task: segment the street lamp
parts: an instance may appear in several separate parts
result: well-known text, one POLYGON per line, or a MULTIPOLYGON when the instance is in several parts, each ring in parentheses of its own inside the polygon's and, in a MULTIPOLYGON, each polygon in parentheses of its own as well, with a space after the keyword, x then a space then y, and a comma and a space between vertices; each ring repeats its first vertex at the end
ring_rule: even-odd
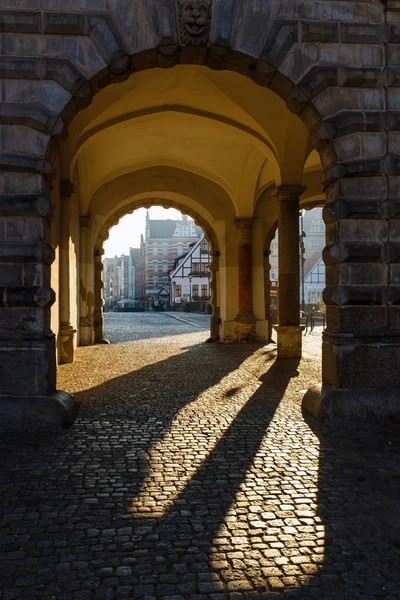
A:
POLYGON ((189 276, 190 292, 190 304, 192 300, 192 287, 191 283, 192 279, 192 273, 190 273, 189 276))
POLYGON ((304 275, 305 253, 305 248, 304 239, 306 235, 303 228, 304 227, 303 214, 303 210, 299 211, 300 223, 300 253, 301 275, 301 308, 304 313, 305 311, 305 286, 304 275))

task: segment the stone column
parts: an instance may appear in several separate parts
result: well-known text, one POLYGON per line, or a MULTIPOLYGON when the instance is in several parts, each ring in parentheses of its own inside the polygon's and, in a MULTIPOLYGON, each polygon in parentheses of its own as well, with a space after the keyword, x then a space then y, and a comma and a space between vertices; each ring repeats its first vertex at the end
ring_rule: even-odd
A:
POLYGON ((297 186, 280 186, 276 192, 279 202, 278 237, 279 290, 279 325, 275 327, 278 339, 278 358, 300 358, 302 351, 302 332, 305 326, 300 326, 300 301, 299 296, 300 292, 299 259, 299 199, 305 188, 297 186))
POLYGON ((0 431, 33 432, 46 431, 71 424, 76 414, 76 406, 72 397, 56 389, 56 364, 55 337, 50 328, 50 307, 55 297, 50 285, 50 266, 54 259, 54 251, 50 244, 50 220, 53 210, 50 200, 50 191, 48 183, 42 175, 31 172, 3 171, 0 175, 0 247, 1 286, 0 291, 0 431))
POLYGON ((103 290, 104 286, 103 279, 103 263, 102 258, 104 254, 104 250, 96 247, 94 254, 94 279, 95 277, 94 286, 94 342, 97 344, 109 344, 109 341, 104 338, 104 321, 103 308, 104 304, 103 295, 103 290))
POLYGON ((237 340, 239 343, 244 342, 251 342, 255 340, 256 334, 256 318, 253 313, 252 273, 252 235, 253 219, 245 218, 236 220, 238 236, 238 266, 239 300, 239 311, 236 318, 237 324, 237 340))
POLYGON ((218 297, 218 293, 217 276, 219 265, 219 252, 213 253, 212 261, 210 267, 211 272, 210 287, 210 304, 212 307, 212 314, 210 320, 210 338, 213 342, 219 340, 219 334, 220 312, 218 297))
POLYGON ((270 276, 271 266, 269 257, 270 255, 270 250, 265 250, 264 253, 264 301, 265 305, 266 317, 268 321, 268 343, 272 343, 272 322, 270 310, 271 306, 271 283, 270 276))
POLYGON ((89 236, 89 217, 80 217, 80 237, 79 260, 79 315, 79 345, 84 346, 91 345, 93 342, 92 318, 93 300, 93 295, 91 291, 90 278, 90 263, 91 259, 89 245, 90 241, 89 236))
POLYGON ((60 283, 60 363, 62 364, 74 362, 74 336, 76 331, 72 326, 70 320, 70 255, 69 251, 70 241, 70 212, 71 196, 74 192, 74 186, 69 180, 62 180, 60 186, 60 256, 59 261, 60 283))

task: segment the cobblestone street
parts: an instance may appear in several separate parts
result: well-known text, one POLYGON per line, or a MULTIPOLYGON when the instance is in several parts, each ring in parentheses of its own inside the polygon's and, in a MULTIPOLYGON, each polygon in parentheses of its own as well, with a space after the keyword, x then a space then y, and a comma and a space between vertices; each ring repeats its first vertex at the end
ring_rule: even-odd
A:
POLYGON ((47 437, 3 438, 1 442, 0 496, 1 544, 0 585, 2 600, 25 598, 54 598, 58 600, 116 600, 122 598, 184 600, 310 599, 363 600, 400 598, 400 445, 398 425, 325 425, 302 416, 301 399, 309 385, 320 380, 321 329, 305 336, 303 361, 276 361, 276 346, 207 344, 209 317, 196 318, 197 327, 165 314, 133 314, 105 314, 106 336, 112 344, 78 348, 75 363, 59 367, 58 387, 74 394, 80 406, 76 422, 68 431, 47 437))

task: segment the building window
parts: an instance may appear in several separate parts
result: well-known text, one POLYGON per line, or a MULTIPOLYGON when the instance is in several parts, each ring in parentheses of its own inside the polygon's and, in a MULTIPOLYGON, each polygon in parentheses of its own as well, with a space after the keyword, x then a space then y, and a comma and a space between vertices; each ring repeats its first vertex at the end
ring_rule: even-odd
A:
POLYGON ((207 254, 209 253, 209 249, 208 242, 205 240, 204 239, 201 243, 200 250, 201 254, 207 254))
POLYGON ((157 256, 158 254, 158 245, 159 244, 155 243, 154 242, 152 251, 154 256, 157 256))
POLYGON ((182 289, 181 290, 181 285, 176 285, 175 292, 175 297, 181 297, 182 289))
POLYGON ((153 287, 154 289, 158 289, 158 278, 153 278, 153 287))
POLYGON ((192 287, 192 297, 198 297, 199 295, 199 286, 196 284, 195 283, 192 287))
POLYGON ((321 248, 321 241, 319 238, 316 242, 316 247, 319 251, 321 248))
POLYGON ((201 285, 201 294, 202 298, 207 298, 208 296, 208 286, 206 284, 202 284, 204 285, 201 285))
POLYGON ((158 266, 159 264, 157 260, 153 261, 152 262, 153 270, 158 270, 158 266))
POLYGON ((270 280, 277 281, 278 279, 278 269, 275 267, 274 266, 271 270, 270 280))
POLYGON ((163 256, 167 256, 168 254, 168 244, 164 243, 162 245, 162 254, 163 256))
POLYGON ((180 242, 177 247, 177 252, 178 256, 181 256, 183 253, 183 246, 180 242))
POLYGON ((192 263, 191 270, 194 273, 199 273, 200 271, 200 263, 192 263))
POLYGON ((168 285, 169 281, 168 277, 163 277, 163 285, 168 285))

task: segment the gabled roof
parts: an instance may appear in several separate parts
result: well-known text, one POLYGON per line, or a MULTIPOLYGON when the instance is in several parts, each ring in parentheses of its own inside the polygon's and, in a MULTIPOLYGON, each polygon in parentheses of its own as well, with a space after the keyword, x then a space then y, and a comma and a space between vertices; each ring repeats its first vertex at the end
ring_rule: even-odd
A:
POLYGON ((305 279, 305 283, 307 283, 307 280, 310 280, 313 273, 318 272, 318 268, 319 270, 320 266, 323 266, 323 269, 325 269, 325 265, 321 256, 320 258, 309 271, 306 276, 305 279))
MULTIPOLYGON (((178 221, 172 220, 171 219, 155 220, 150 219, 149 221, 150 229, 149 238, 164 239, 168 239, 173 237, 178 221)), ((203 234, 202 230, 199 226, 195 225, 194 228, 198 238, 203 234)), ((186 239, 184 238, 174 238, 176 239, 186 239)))
POLYGON ((204 238, 204 234, 205 233, 201 232, 201 236, 199 240, 190 245, 189 251, 184 255, 180 257, 177 258, 182 259, 177 263, 175 259, 175 261, 173 269, 169 272, 171 277, 175 275, 178 270, 179 269, 184 266, 185 263, 190 259, 191 255, 195 252, 196 248, 200 245, 204 238))

